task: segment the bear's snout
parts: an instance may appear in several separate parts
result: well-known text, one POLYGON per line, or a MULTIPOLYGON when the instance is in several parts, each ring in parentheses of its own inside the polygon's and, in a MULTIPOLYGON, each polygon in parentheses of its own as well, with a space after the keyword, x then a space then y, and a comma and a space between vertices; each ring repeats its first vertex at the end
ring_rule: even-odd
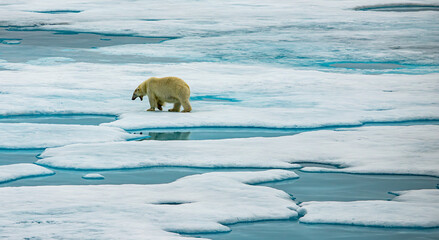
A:
POLYGON ((141 96, 136 96, 138 95, 134 94, 133 93, 132 100, 134 100, 138 97, 139 97, 141 101, 143 101, 143 97, 141 96))

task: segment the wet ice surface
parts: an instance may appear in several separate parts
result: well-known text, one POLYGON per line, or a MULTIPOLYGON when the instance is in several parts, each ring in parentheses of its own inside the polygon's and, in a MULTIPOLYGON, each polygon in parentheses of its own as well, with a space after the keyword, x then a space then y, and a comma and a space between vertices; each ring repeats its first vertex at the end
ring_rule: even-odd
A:
POLYGON ((159 43, 168 40, 173 39, 173 37, 148 37, 128 35, 118 34, 103 34, 90 32, 68 31, 59 31, 41 30, 30 27, 0 27, 0 33, 2 37, 1 39, 20 40, 21 42, 21 46, 15 46, 19 47, 27 45, 35 47, 51 47, 46 50, 54 50, 58 47, 69 48, 93 48, 109 46, 113 45, 159 43))
MULTIPOLYGON (((176 59, 180 61, 200 61, 283 64, 300 68, 316 69, 334 62, 369 62, 392 63, 417 66, 413 68, 392 70, 371 69, 367 72, 399 72, 412 73, 437 72, 437 44, 438 40, 436 15, 437 5, 427 1, 421 1, 415 4, 405 4, 395 0, 388 0, 384 6, 382 1, 315 1, 311 3, 307 1, 261 3, 247 0, 236 2, 217 2, 213 1, 189 2, 162 1, 158 3, 150 2, 124 2, 123 6, 115 1, 90 4, 79 1, 63 4, 53 1, 44 6, 32 3, 18 4, 11 3, 2 7, 0 22, 3 26, 25 27, 34 29, 65 31, 72 33, 94 33, 151 37, 179 37, 170 41, 149 46, 130 40, 125 46, 106 43, 112 46, 95 49, 94 53, 108 54, 110 59, 124 58, 128 62, 136 61, 134 56, 139 56, 176 59), (180 11, 189 8, 193 11, 180 11), (373 11, 356 11, 356 9, 373 11), (210 13, 216 12, 214 18, 210 13), (123 57, 130 54, 130 58, 123 57)), ((99 39, 100 43, 108 41, 99 39)))
POLYGON ((359 69, 391 69, 404 68, 404 66, 399 64, 387 63, 332 63, 334 64, 329 64, 329 66, 334 67, 340 68, 359 69))
MULTIPOLYGON (((301 178, 256 184, 284 191, 278 193, 290 203, 321 201, 332 217, 342 216, 344 208, 356 216, 356 210, 345 201, 366 201, 363 211, 372 200, 384 200, 389 206, 397 202, 389 192, 437 188, 438 178, 421 176, 364 174, 368 172, 403 173, 437 175, 437 142, 435 125, 438 121, 438 74, 438 55, 437 6, 426 1, 407 4, 396 1, 324 1, 266 2, 246 0, 234 1, 186 1, 134 2, 77 0, 66 2, 48 0, 45 4, 25 1, 0 4, 0 104, 0 127, 11 136, 0 140, 5 147, 29 147, 41 149, 0 149, 0 169, 14 173, 0 186, 0 190, 14 192, 6 203, 13 205, 16 199, 34 204, 24 215, 6 214, 20 219, 6 229, 7 234, 34 233, 43 234, 56 233, 50 237, 64 238, 57 232, 73 226, 64 224, 65 213, 83 223, 88 237, 101 226, 119 232, 121 223, 130 225, 132 231, 123 233, 121 239, 149 230, 142 237, 156 239, 180 239, 182 236, 147 227, 150 218, 138 215, 149 197, 163 196, 163 189, 187 176, 203 180, 206 176, 191 176, 197 174, 246 172, 252 174, 261 170, 261 161, 235 168, 247 160, 265 158, 265 164, 273 164, 273 160, 297 158, 294 162, 304 167, 296 171, 301 178), (193 112, 185 115, 164 112, 146 113, 147 101, 131 102, 130 96, 134 88, 148 76, 180 76, 191 85, 193 112), (123 148, 104 148, 95 152, 89 149, 100 144, 83 145, 85 152, 75 157, 69 152, 62 163, 67 168, 74 168, 79 158, 92 159, 113 170, 71 170, 34 165, 45 147, 67 145, 65 149, 75 149, 75 142, 122 141, 121 146, 158 146, 140 150, 135 156, 156 155, 163 166, 132 169, 114 169, 114 163, 123 164, 132 160, 123 148), (181 155, 173 149, 180 143, 162 142, 167 140, 186 141, 180 145, 197 148, 197 140, 236 140, 237 147, 252 143, 251 137, 264 137, 259 155, 236 151, 222 168, 211 167, 224 160, 217 156, 216 162, 208 162, 211 158, 225 153, 200 147, 213 154, 205 154, 203 163, 196 155, 175 167, 166 166, 181 155), (140 204, 130 208, 139 198, 138 191, 127 191, 127 204, 120 204, 115 194, 129 187, 125 184, 139 184, 138 188, 150 189, 159 184, 160 194, 149 194, 140 204), (39 219, 42 206, 31 191, 41 195, 41 202, 54 195, 53 201, 67 200, 56 209, 45 209, 49 219, 39 219), (104 134, 105 126, 116 126, 126 130, 110 136, 104 134), (365 126, 379 126, 381 130, 368 137, 365 126), (401 126, 413 126, 420 131, 405 132, 401 126), (273 139, 293 140, 279 147, 273 139), (92 201, 76 194, 91 191, 92 201), (314 144, 304 144, 302 136, 314 135, 309 140, 314 144), (61 197, 58 192, 76 188, 72 193, 61 197), (56 174, 42 177, 45 168, 56 174), (105 199, 100 207, 95 208, 96 199, 105 199), (374 164, 361 160, 365 157, 377 160, 374 164), (141 229, 134 229, 139 219, 143 219, 141 229), (146 141, 124 142, 139 137, 146 141), (100 174, 104 179, 85 179, 100 174), (56 185, 52 193, 45 185, 56 185), (69 202, 70 195, 77 197, 75 202, 69 202), (119 162, 114 161, 115 156, 122 156, 119 162), (325 135, 330 141, 322 144, 325 135), (16 188, 30 185, 37 188, 16 188), (339 203, 340 209, 330 207, 339 203), (344 174, 339 171, 363 174, 344 174), (95 125, 89 128, 78 125, 95 125), (73 137, 65 135, 69 130, 73 137), (381 165, 399 159, 389 165, 381 165)), ((196 231, 231 228, 232 232, 200 235, 212 239, 354 239, 392 239, 437 238, 439 229, 413 229, 414 226, 427 227, 425 211, 413 209, 408 228, 402 229, 303 224, 296 219, 256 222, 246 217, 237 219, 246 223, 222 226, 214 224, 196 231), (418 222, 412 214, 421 214, 418 222)), ((182 196, 153 203, 161 211, 172 215, 191 207, 190 192, 199 193, 194 184, 188 187, 182 196)), ((190 231, 194 219, 180 219, 164 230, 190 231)), ((231 175, 223 180, 200 182, 202 189, 213 183, 225 190, 224 184, 231 175)), ((328 218, 329 223, 362 224, 328 218)), ((18 203, 12 210, 23 210, 27 205, 18 203)), ((299 167, 290 163, 278 161, 284 167, 299 167)), ((253 217, 271 208, 252 212, 253 217)), ((3 227, 11 219, 0 218, 3 227)), ((234 196, 229 199, 235 206, 238 199, 234 196)), ((274 215, 266 214, 261 220, 271 219, 274 215)), ((202 214, 212 213, 208 206, 202 214)), ((390 225, 399 222, 397 215, 390 225)), ((175 197, 176 190, 166 195, 175 197)), ((362 223, 374 218, 367 216, 362 223)), ((413 195, 415 201, 425 202, 413 195)), ((71 234, 80 234, 75 228, 71 234)))
POLYGON ((28 62, 38 64, 54 64, 61 62, 96 62, 115 63, 136 62, 142 63, 147 62, 173 62, 177 60, 170 57, 150 57, 146 56, 137 58, 132 56, 128 58, 121 56, 116 58, 107 56, 97 53, 91 53, 85 52, 81 49, 86 49, 125 44, 155 44, 175 38, 173 37, 147 37, 119 34, 103 34, 90 32, 70 31, 59 31, 41 30, 34 27, 4 26, 0 26, 0 49, 1 51, 0 58, 9 62, 28 62), (47 62, 35 61, 39 59, 46 59, 47 62))

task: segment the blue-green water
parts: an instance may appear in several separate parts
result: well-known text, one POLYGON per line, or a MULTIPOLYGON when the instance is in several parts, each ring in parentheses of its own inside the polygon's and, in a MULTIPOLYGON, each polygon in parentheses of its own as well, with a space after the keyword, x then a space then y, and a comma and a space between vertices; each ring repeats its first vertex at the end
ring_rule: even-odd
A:
POLYGON ((348 240, 356 239, 367 240, 373 240, 377 239, 384 240, 403 240, 428 239, 435 240, 439 238, 439 229, 428 229, 424 230, 410 229, 378 228, 347 226, 324 224, 301 224, 294 220, 289 221, 268 221, 248 223, 240 223, 231 226, 232 231, 228 233, 204 234, 200 234, 188 235, 194 237, 203 237, 215 240, 242 240, 246 239, 257 240, 269 240, 273 239, 280 240, 291 240, 295 239, 306 240, 341 240, 339 239, 348 240))
POLYGON ((130 133, 145 137, 147 137, 141 140, 195 140, 218 139, 243 138, 254 137, 276 137, 292 135, 304 132, 323 130, 334 130, 344 128, 350 128, 366 126, 402 126, 439 124, 439 120, 429 120, 424 120, 401 121, 385 122, 368 122, 363 124, 326 126, 311 128, 271 128, 249 127, 202 127, 180 128, 143 129, 129 131, 130 133))

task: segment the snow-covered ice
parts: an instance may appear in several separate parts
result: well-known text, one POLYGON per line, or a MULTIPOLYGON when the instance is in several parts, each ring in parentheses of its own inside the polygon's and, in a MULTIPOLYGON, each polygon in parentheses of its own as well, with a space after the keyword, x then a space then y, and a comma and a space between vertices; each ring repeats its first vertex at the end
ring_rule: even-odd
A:
POLYGON ((282 128, 315 127, 339 125, 358 125, 365 122, 370 122, 439 119, 439 90, 438 74, 416 75, 368 75, 329 73, 314 71, 305 71, 273 66, 255 66, 232 64, 205 63, 165 64, 137 64, 115 65, 84 63, 73 63, 45 66, 25 64, 0 63, 0 66, 17 71, 0 71, 2 82, 2 92, 0 96, 0 115, 85 113, 92 114, 121 114, 119 120, 104 125, 132 129, 163 127, 235 126, 247 127, 269 127, 282 128), (151 76, 166 76, 175 75, 187 81, 191 88, 193 112, 189 114, 180 114, 165 112, 144 112, 148 107, 148 101, 131 101, 132 92, 142 81, 151 76), (234 99, 234 101, 202 101, 210 96, 234 99))
POLYGON ((106 185, 84 186, 48 186, 0 188, 0 202, 2 206, 0 210, 0 236, 4 238, 40 238, 45 239, 54 238, 101 239, 186 239, 180 235, 168 232, 188 233, 195 232, 226 232, 231 230, 223 224, 251 221, 297 218, 301 210, 285 192, 268 187, 247 185, 262 182, 298 178, 294 172, 282 170, 270 170, 259 172, 250 172, 210 173, 185 177, 169 184, 147 185, 106 185))
POLYGON ((98 126, 76 125, 48 124, 18 123, 0 123, 0 148, 20 149, 29 148, 42 148, 60 146, 76 143, 84 143, 120 141, 126 140, 134 137, 128 133, 118 128, 98 126))
POLYGON ((82 175, 82 178, 87 179, 100 180, 106 178, 102 175, 97 173, 91 173, 87 174, 86 173, 83 177, 82 175))
POLYGON ((286 139, 272 139, 256 138, 243 140, 239 139, 221 140, 179 141, 137 141, 113 143, 87 144, 70 145, 58 148, 48 148, 40 155, 41 159, 36 162, 39 164, 58 168, 79 169, 123 169, 160 166, 179 166, 202 167, 254 167, 265 168, 298 168, 300 165, 289 163, 291 152, 286 149, 292 148, 286 139))
POLYGON ((431 125, 420 125, 418 126, 381 126, 346 129, 332 131, 326 130, 306 132, 297 135, 271 138, 258 138, 188 141, 153 141, 82 144, 47 149, 40 155, 41 159, 36 163, 52 167, 75 169, 116 169, 158 166, 222 167, 293 168, 297 168, 300 162, 322 163, 336 165, 340 168, 304 167, 302 171, 324 172, 370 173, 391 174, 409 174, 439 176, 439 134, 439 126, 431 125))
POLYGON ((54 172, 48 169, 34 164, 20 163, 19 164, 15 164, 5 165, 0 166, 0 183, 12 181, 23 178, 41 176, 45 176, 54 174, 54 172))
POLYGON ((306 210, 306 215, 300 219, 300 222, 307 223, 318 223, 341 224, 380 227, 406 227, 429 228, 439 227, 439 189, 429 189, 427 190, 415 190, 396 192, 398 196, 390 201, 376 200, 370 201, 334 202, 305 202, 300 205, 306 210))

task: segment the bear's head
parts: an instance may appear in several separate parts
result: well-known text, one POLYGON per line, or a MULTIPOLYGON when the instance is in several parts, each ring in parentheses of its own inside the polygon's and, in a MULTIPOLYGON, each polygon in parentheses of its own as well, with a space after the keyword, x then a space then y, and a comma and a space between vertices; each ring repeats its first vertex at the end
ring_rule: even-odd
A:
POLYGON ((141 90, 140 87, 137 87, 134 92, 132 96, 132 100, 135 100, 138 96, 142 102, 143 100, 144 93, 143 95, 141 90))

